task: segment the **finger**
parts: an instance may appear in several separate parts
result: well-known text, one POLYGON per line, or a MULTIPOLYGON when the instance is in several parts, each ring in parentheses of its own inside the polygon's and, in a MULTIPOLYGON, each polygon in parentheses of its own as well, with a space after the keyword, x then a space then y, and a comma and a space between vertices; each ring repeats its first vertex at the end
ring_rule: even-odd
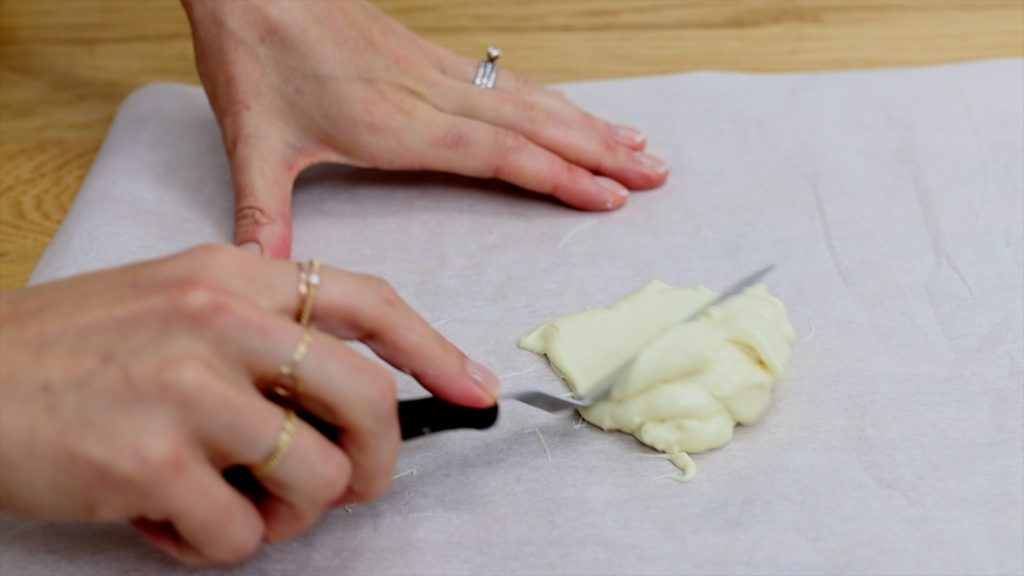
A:
POLYGON ((628 190, 616 181, 606 177, 595 175, 579 165, 569 162, 518 132, 498 127, 476 120, 440 113, 431 108, 428 113, 421 114, 416 137, 416 150, 406 150, 408 157, 417 157, 419 164, 413 168, 436 170, 481 178, 493 178, 505 181, 525 189, 554 197, 569 205, 583 210, 596 211, 612 210, 622 206, 628 198, 628 190))
POLYGON ((339 337, 360 340, 391 365, 414 378, 427 389, 442 399, 465 406, 486 407, 493 405, 499 395, 499 381, 489 370, 469 357, 437 331, 421 316, 406 303, 392 286, 379 278, 327 268, 321 282, 323 298, 318 298, 313 314, 313 321, 339 337))
POLYGON ((536 97, 531 93, 519 94, 497 90, 484 91, 475 86, 452 81, 442 93, 444 111, 461 116, 474 119, 524 135, 528 139, 569 161, 593 172, 607 176, 634 190, 652 188, 664 182, 668 171, 667 164, 650 154, 635 151, 617 140, 612 129, 601 122, 592 122, 567 102, 559 103, 554 99, 536 97))
MULTIPOLYGON (((563 93, 540 84, 528 77, 504 68, 500 68, 494 90, 543 100, 554 106, 559 107, 563 116, 585 123, 596 133, 613 138, 621 144, 633 150, 640 151, 646 147, 646 139, 642 132, 632 127, 608 122, 584 111, 571 102, 563 93)), ((459 55, 423 39, 425 53, 430 55, 444 75, 454 81, 479 90, 472 82, 480 62, 459 55)))
MULTIPOLYGON (((448 401, 467 406, 484 407, 493 405, 499 389, 497 378, 488 370, 472 360, 435 330, 404 301, 391 286, 379 278, 347 272, 323 266, 312 319, 319 328, 340 338, 362 340, 387 362, 411 375, 432 392, 448 401)), ((255 374, 270 375, 287 360, 303 334, 294 321, 303 299, 297 287, 300 283, 297 264, 251 257, 231 247, 212 245, 196 249, 181 257, 183 268, 203 271, 217 289, 207 288, 203 299, 192 293, 185 300, 194 308, 196 302, 208 301, 195 315, 203 322, 203 332, 217 331, 217 336, 226 342, 261 343, 270 348, 258 349, 264 363, 255 374), (267 310, 276 314, 276 323, 252 319, 267 310)), ((357 371, 358 381, 366 380, 376 389, 366 393, 382 395, 393 394, 393 382, 388 372, 334 339, 317 337, 307 357, 318 347, 328 347, 327 356, 357 371)), ((344 373, 325 376, 331 387, 345 384, 344 373)))
POLYGON ((251 555, 263 540, 264 525, 259 513, 253 504, 229 486, 217 472, 206 463, 197 463, 167 484, 167 488, 163 493, 163 512, 160 516, 166 520, 135 519, 132 523, 153 545, 187 564, 235 563, 251 555))
MULTIPOLYGON (((275 538, 286 538, 310 527, 324 507, 345 495, 354 500, 370 500, 386 492, 398 455, 400 444, 395 383, 389 371, 327 334, 317 333, 308 344, 307 352, 297 366, 295 383, 286 384, 298 406, 340 429, 339 438, 326 439, 303 421, 296 427, 293 445, 277 468, 260 481, 291 509, 272 506, 267 512, 280 515, 266 519, 275 538)), ((208 406, 223 406, 212 413, 197 418, 198 426, 207 421, 204 438, 214 446, 221 466, 241 463, 250 465, 262 461, 276 444, 283 426, 282 409, 254 393, 253 381, 266 391, 275 385, 273 377, 291 358, 305 331, 289 319, 256 309, 251 313, 230 321, 219 320, 213 327, 221 350, 237 366, 231 377, 243 384, 209 392, 208 406), (230 425, 224 425, 224 414, 232 414, 230 425)))
POLYGON ((641 131, 630 126, 609 122, 579 107, 560 90, 544 86, 530 93, 530 97, 545 101, 566 117, 586 125, 597 134, 612 138, 620 144, 634 151, 643 151, 648 141, 641 131))
POLYGON ((250 251, 276 258, 286 258, 290 255, 292 234, 291 198, 294 180, 301 168, 291 163, 290 152, 282 139, 266 131, 262 134, 242 123, 232 138, 225 138, 235 190, 235 243, 250 251))
MULTIPOLYGON (((267 475, 264 485, 279 494, 286 495, 284 488, 290 483, 298 487, 303 478, 314 485, 303 488, 291 498, 281 498, 287 501, 312 500, 312 507, 270 505, 266 510, 269 523, 284 525, 284 537, 303 531, 317 519, 309 514, 339 503, 368 501, 383 495, 389 487, 400 450, 401 436, 397 413, 397 400, 394 380, 384 368, 326 334, 318 333, 311 344, 309 352, 298 368, 295 380, 301 384, 300 392, 289 400, 338 429, 337 437, 327 438, 303 421, 296 432, 296 452, 291 462, 282 462, 280 469, 267 475), (308 474, 316 474, 320 478, 310 478, 308 474), (331 451, 331 459, 323 456, 331 451)), ((255 364, 260 358, 250 357, 255 364)))
MULTIPOLYGON (((286 418, 286 411, 264 398, 253 385, 252 370, 246 365, 259 363, 258 372, 266 374, 273 370, 267 360, 253 360, 252 355, 268 356, 274 353, 274 336, 279 330, 301 332, 297 326, 258 309, 243 305, 222 309, 221 319, 207 325, 204 335, 211 339, 207 347, 219 351, 216 360, 192 360, 179 363, 174 372, 174 385, 168 388, 186 421, 183 428, 192 432, 191 445, 201 447, 206 459, 204 466, 222 471, 237 465, 255 466, 265 461, 280 445, 282 452, 276 464, 258 479, 267 492, 270 512, 263 511, 267 540, 276 541, 294 536, 310 528, 326 508, 345 494, 353 468, 341 448, 293 416, 286 418), (283 325, 265 329, 271 344, 265 347, 249 339, 262 336, 257 325, 262 317, 283 325)), ((391 451, 397 459, 397 447, 388 451, 386 430, 376 434, 384 439, 375 446, 380 453, 371 455, 379 461, 375 466, 372 457, 364 468, 380 477, 385 487, 394 463, 386 458, 391 451)), ((351 394, 343 401, 352 401, 356 410, 362 407, 351 394)), ((285 337, 278 337, 278 347, 286 348, 285 337)), ((340 420, 338 425, 348 425, 348 421, 340 420)), ((389 412, 394 416, 393 400, 389 412)), ((382 425, 394 424, 385 420, 382 425)))
MULTIPOLYGON (((401 298, 394 288, 380 278, 348 272, 325 266, 321 268, 319 287, 312 318, 317 327, 341 339, 360 340, 391 365, 413 377, 434 394, 448 401, 465 406, 486 407, 493 405, 499 393, 499 381, 489 370, 471 359, 432 327, 401 298)), ((226 277, 225 282, 237 282, 243 276, 262 288, 259 292, 249 288, 248 293, 284 318, 293 318, 300 302, 296 287, 298 281, 294 264, 261 262, 258 270, 226 277), (259 276, 260 282, 251 281, 259 276)), ((326 348, 325 355, 352 369, 359 378, 379 383, 387 373, 379 374, 381 368, 332 338, 318 338, 313 341, 314 346, 326 348)), ((297 343, 299 335, 292 335, 297 343)))
MULTIPOLYGON (((294 419, 290 443, 277 465, 257 478, 267 491, 267 495, 259 500, 259 509, 265 525, 265 539, 269 542, 278 542, 304 533, 314 525, 324 511, 346 494, 353 474, 353 465, 340 447, 300 419, 294 419)), ((207 444, 216 455, 219 469, 226 467, 224 463, 254 465, 264 462, 288 436, 285 427, 287 417, 283 409, 260 396, 232 388, 229 393, 235 396, 230 402, 231 426, 215 420, 202 427, 207 444)), ((389 478, 393 464, 382 475, 389 478)))

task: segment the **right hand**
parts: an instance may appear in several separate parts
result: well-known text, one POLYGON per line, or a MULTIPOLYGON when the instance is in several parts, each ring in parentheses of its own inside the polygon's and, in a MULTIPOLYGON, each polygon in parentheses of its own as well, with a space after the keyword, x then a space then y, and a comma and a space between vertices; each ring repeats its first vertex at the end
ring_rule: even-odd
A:
POLYGON ((291 197, 294 178, 306 167, 323 162, 386 170, 431 170, 481 178, 497 178, 590 212, 621 208, 632 190, 656 188, 668 178, 668 164, 643 150, 646 142, 637 130, 615 124, 583 111, 562 94, 502 67, 494 90, 477 88, 472 82, 479 60, 462 57, 419 36, 365 0, 306 2, 183 0, 193 29, 197 68, 219 122, 232 171, 236 200, 236 243, 276 258, 288 258, 292 237, 291 197))
POLYGON ((304 532, 331 506, 376 498, 388 488, 400 445, 394 380, 387 370, 347 346, 341 339, 362 340, 387 362, 407 372, 439 397, 465 406, 484 407, 494 404, 498 380, 437 333, 381 279, 324 267, 313 321, 320 329, 298 371, 304 387, 298 399, 303 408, 341 429, 334 443, 300 420, 291 448, 277 468, 260 479, 269 495, 258 502, 250 501, 225 482, 221 471, 232 466, 258 464, 274 448, 284 422, 284 411, 261 394, 300 341, 304 330, 293 320, 300 303, 295 264, 265 259, 229 246, 207 246, 166 258, 29 288, 2 296, 0 311, 0 507, 9 512, 42 519, 129 520, 155 545, 187 563, 230 562, 249 556, 262 541, 280 541, 304 532))

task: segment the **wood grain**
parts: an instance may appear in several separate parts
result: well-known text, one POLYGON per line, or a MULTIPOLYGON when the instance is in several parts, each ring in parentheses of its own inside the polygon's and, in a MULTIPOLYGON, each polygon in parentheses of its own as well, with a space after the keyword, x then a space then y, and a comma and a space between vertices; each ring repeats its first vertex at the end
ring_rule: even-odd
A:
MULTIPOLYGON (((477 57, 488 43, 504 48, 503 64, 547 82, 641 75, 699 69, 742 70, 768 72, 906 66, 995 57, 1024 57, 1024 0, 913 0, 891 1, 819 0, 380 0, 377 5, 419 33, 468 56, 477 57)), ((90 165, 119 102, 139 85, 157 80, 197 82, 187 20, 176 0, 1 0, 0 5, 0 290, 21 287, 61 220, 90 165)))

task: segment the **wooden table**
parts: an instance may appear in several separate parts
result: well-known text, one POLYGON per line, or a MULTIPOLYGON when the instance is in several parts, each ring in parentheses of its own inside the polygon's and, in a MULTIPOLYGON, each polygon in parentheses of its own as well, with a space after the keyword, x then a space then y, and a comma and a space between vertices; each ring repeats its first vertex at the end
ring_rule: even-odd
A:
MULTIPOLYGON (((422 35, 475 59, 489 43, 499 45, 506 51, 502 63, 544 81, 566 81, 704 69, 787 71, 903 66, 1024 55, 1024 0, 913 0, 891 1, 819 0, 379 0, 378 5, 422 35)), ((187 21, 176 0, 0 0, 0 290, 22 286, 61 220, 90 165, 119 102, 139 85, 157 80, 197 82, 187 21)))

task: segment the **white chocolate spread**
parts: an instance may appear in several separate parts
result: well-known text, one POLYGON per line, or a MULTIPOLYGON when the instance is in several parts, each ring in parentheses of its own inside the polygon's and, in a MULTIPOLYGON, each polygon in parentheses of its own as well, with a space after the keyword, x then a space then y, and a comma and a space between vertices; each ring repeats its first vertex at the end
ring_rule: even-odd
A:
POLYGON ((607 431, 624 431, 665 454, 684 472, 683 481, 694 478, 697 469, 688 455, 720 447, 730 441, 736 424, 754 424, 770 405, 772 384, 784 373, 790 358, 794 333, 781 302, 769 294, 764 285, 757 285, 705 312, 695 321, 677 324, 716 295, 705 288, 677 288, 655 281, 607 308, 595 308, 546 322, 519 340, 520 347, 547 356, 552 366, 577 395, 585 395, 592 386, 639 351, 636 360, 604 400, 579 412, 587 421, 607 431))

